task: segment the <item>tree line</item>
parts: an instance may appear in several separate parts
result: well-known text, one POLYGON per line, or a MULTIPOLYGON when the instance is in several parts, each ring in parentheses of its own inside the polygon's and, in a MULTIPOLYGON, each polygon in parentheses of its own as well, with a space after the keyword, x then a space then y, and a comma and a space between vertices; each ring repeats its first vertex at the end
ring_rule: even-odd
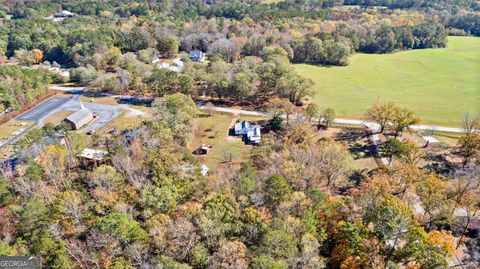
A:
POLYGON ((49 86, 52 81, 52 75, 45 71, 38 69, 22 68, 18 66, 14 66, 0 65, 0 113, 8 109, 17 110, 43 96, 47 91, 49 86))
MULTIPOLYGON (((325 15, 315 18, 307 18, 299 14, 293 17, 273 19, 255 14, 247 16, 212 15, 204 14, 208 10, 223 9, 225 5, 246 5, 250 13, 265 9, 283 9, 282 4, 274 5, 249 4, 241 2, 221 2, 210 5, 181 1, 171 4, 160 2, 153 4, 140 1, 135 5, 127 5, 125 1, 111 0, 100 3, 76 2, 61 4, 55 1, 29 2, 26 6, 14 5, 8 11, 21 10, 37 10, 41 17, 14 16, 14 20, 4 20, 0 36, 0 52, 7 57, 15 56, 17 50, 42 50, 45 60, 62 64, 87 65, 96 60, 96 54, 106 53, 114 47, 119 48, 122 53, 131 52, 137 53, 147 49, 157 49, 162 57, 170 57, 177 51, 197 49, 221 56, 225 61, 232 62, 243 56, 259 56, 263 48, 274 45, 281 47, 287 51, 290 59, 296 62, 304 62, 334 65, 344 65, 348 63, 348 56, 357 51, 372 53, 387 53, 399 50, 442 47, 446 46, 446 31, 444 26, 465 28, 470 33, 475 34, 478 27, 458 23, 456 17, 444 22, 436 20, 429 15, 437 13, 418 10, 412 12, 402 11, 393 12, 378 10, 373 18, 366 10, 348 10, 341 11, 325 9, 325 15), (55 22, 44 18, 64 8, 76 13, 77 17, 59 22, 55 22), (182 13, 186 16, 169 16, 166 21, 159 15, 182 13), (145 12, 127 12, 126 9, 145 10, 145 12), (313 48, 313 56, 306 55, 305 51, 313 48), (104 14, 113 14, 108 20, 104 14), (44 9, 49 10, 47 15, 42 13, 44 9)), ((232 8, 239 13, 243 8, 232 8)), ((469 20, 470 15, 461 17, 469 20)))

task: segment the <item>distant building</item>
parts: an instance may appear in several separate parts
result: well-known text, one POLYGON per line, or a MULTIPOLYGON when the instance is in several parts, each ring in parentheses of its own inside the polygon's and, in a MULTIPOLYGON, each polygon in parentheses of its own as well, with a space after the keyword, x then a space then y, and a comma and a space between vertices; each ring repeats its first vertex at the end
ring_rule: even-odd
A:
POLYGON ((248 131, 250 128, 250 123, 247 121, 242 121, 235 124, 234 129, 235 135, 246 135, 248 131))
POLYGON ((75 16, 75 14, 69 11, 65 10, 63 11, 62 11, 58 13, 53 14, 53 17, 56 18, 70 18, 75 16))
POLYGON ((81 109, 64 119, 64 123, 65 122, 71 126, 73 130, 77 130, 80 129, 95 119, 95 116, 92 111, 86 108, 81 103, 81 109))
POLYGON ((201 62, 205 61, 205 53, 201 51, 197 50, 192 50, 194 51, 190 51, 189 56, 190 60, 194 62, 201 62))
POLYGON ((85 148, 78 156, 84 159, 88 160, 92 160, 99 161, 104 160, 108 153, 107 151, 99 149, 85 148))

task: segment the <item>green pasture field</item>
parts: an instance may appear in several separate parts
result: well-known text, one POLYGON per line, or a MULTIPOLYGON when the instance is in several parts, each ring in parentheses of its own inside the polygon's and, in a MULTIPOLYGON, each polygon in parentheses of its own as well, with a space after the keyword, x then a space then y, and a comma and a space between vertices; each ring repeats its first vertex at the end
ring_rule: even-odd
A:
POLYGON ((448 47, 439 49, 429 49, 405 51, 391 54, 357 54, 351 57, 349 66, 343 67, 328 67, 303 64, 295 65, 296 70, 302 75, 313 80, 315 92, 314 101, 323 108, 331 107, 335 109, 338 115, 345 118, 362 118, 366 109, 378 100, 383 101, 394 101, 399 105, 404 106, 415 111, 421 119, 421 123, 448 126, 458 126, 465 112, 469 111, 475 113, 480 112, 480 38, 470 37, 449 37, 448 47))

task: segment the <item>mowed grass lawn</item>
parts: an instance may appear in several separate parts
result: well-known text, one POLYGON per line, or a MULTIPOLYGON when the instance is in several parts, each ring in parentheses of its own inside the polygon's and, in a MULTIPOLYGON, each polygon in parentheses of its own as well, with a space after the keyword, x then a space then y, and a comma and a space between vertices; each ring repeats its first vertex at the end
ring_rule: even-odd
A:
POLYGON ((295 65, 296 70, 302 75, 313 80, 315 84, 315 92, 314 101, 323 108, 333 107, 339 116, 347 118, 362 118, 365 111, 370 105, 378 100, 383 101, 391 100, 416 112, 421 119, 423 124, 432 124, 448 126, 458 126, 465 111, 480 112, 480 38, 470 37, 449 37, 448 47, 440 49, 430 49, 406 51, 386 55, 372 54, 357 54, 351 57, 350 65, 345 67, 326 67, 303 64, 295 65))
POLYGON ((193 151, 203 144, 208 144, 213 146, 211 150, 205 155, 196 155, 200 162, 208 166, 213 172, 222 163, 224 154, 232 155, 232 162, 237 164, 247 160, 249 157, 252 145, 247 145, 243 142, 241 137, 229 136, 229 128, 238 120, 247 120, 253 122, 264 120, 264 118, 247 116, 237 117, 231 114, 216 113, 211 116, 204 114, 195 119, 193 126, 193 137, 189 144, 189 149, 193 151))

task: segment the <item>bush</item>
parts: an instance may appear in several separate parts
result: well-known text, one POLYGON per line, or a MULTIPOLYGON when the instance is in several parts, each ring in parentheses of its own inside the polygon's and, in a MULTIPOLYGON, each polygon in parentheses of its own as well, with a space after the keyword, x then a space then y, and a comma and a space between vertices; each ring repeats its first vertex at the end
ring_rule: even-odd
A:
POLYGON ((90 65, 89 65, 85 67, 80 67, 70 70, 70 81, 72 82, 76 82, 82 84, 86 84, 98 78, 98 73, 94 67, 90 65))

